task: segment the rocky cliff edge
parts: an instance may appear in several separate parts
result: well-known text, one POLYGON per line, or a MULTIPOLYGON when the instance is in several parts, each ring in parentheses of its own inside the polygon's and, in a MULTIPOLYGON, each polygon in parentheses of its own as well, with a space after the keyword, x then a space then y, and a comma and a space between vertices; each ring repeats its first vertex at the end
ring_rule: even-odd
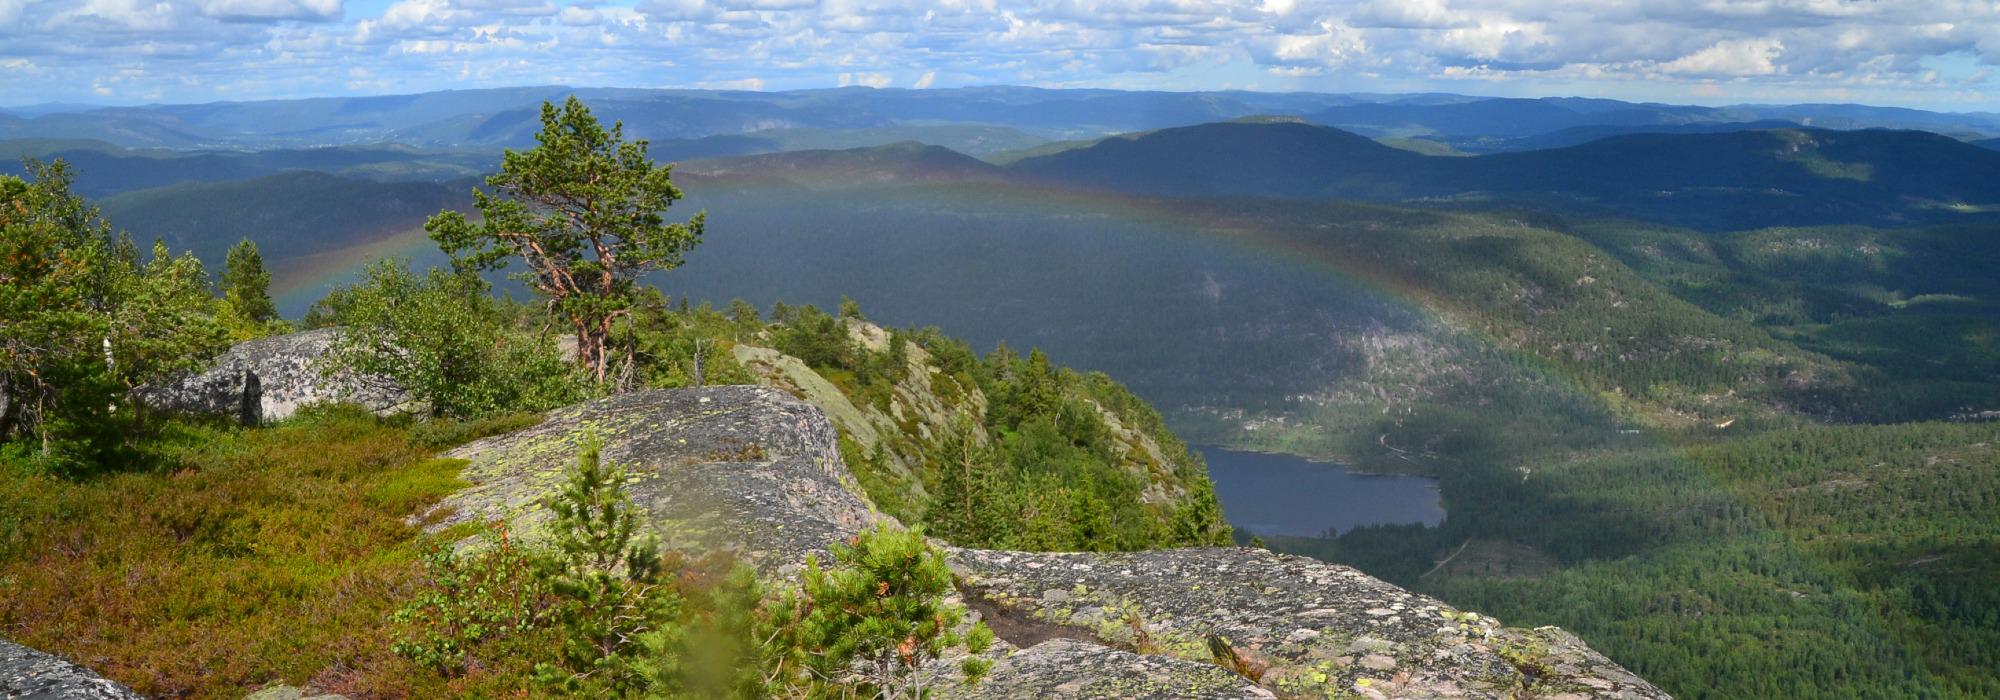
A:
MULTIPOLYGON (((1662 692, 1556 628, 1520 630, 1384 583, 1351 568, 1249 548, 1195 548, 1126 553, 1036 553, 953 549, 950 554, 966 602, 992 623, 1008 650, 987 682, 961 694, 967 697, 1614 698, 1666 698, 1662 692)), ((474 520, 508 519, 524 535, 538 526, 537 502, 551 493, 584 434, 605 440, 603 457, 628 469, 628 488, 668 544, 692 550, 734 549, 767 573, 786 576, 809 554, 885 519, 858 496, 839 454, 833 423, 816 408, 769 387, 731 386, 642 392, 607 398, 554 412, 538 427, 469 444, 446 455, 470 461, 462 476, 474 485, 445 501, 433 528, 474 520)))

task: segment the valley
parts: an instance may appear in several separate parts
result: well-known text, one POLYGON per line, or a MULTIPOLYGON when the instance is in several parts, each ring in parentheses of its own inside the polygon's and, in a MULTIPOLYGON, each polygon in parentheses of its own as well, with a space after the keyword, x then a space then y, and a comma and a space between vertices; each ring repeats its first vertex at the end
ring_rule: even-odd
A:
MULTIPOLYGON (((576 91, 654 142, 688 196, 675 210, 709 211, 703 242, 678 270, 645 279, 689 321, 658 344, 663 383, 687 381, 682 355, 725 340, 740 370, 800 394, 876 392, 835 414, 848 464, 885 513, 919 523, 938 483, 912 421, 929 409, 897 397, 903 378, 879 384, 883 348, 803 361, 826 379, 801 383, 764 352, 812 355, 806 335, 745 340, 746 324, 717 308, 786 309, 780 327, 813 329, 850 301, 875 322, 979 382, 1006 384, 1032 348, 1096 406, 1141 401, 1158 409, 1159 444, 1208 445, 1167 471, 1191 482, 1202 461, 1238 542, 1328 560, 1517 626, 1558 625, 1679 698, 1991 697, 2000 641, 2000 423, 2000 152, 1971 141, 2000 131, 1986 116, 1815 107, 1709 108, 1575 101, 991 89, 945 93, 841 90, 786 93, 576 91), (1096 372, 1131 390, 1088 396, 1096 372)), ((295 319, 378 257, 444 264, 420 228, 439 209, 469 210, 475 179, 533 131, 518 103, 551 90, 523 89, 391 100, 103 111, 88 118, 127 125, 120 145, 49 141, 76 136, 27 116, 0 125, 43 141, 5 142, 22 155, 65 157, 117 227, 218 263, 231 243, 253 239, 271 262, 280 311, 295 319), (326 125, 284 135, 253 126, 278 117, 326 125), (366 123, 336 124, 329 111, 377 110, 366 123)), ((1092 476, 1083 500, 1122 503, 1133 495, 1087 458, 1120 443, 1097 434, 1070 452, 1022 424, 973 440, 1010 446, 993 470, 1035 485, 1037 458, 1092 476)), ((1095 540, 1133 549, 1175 526, 1171 513, 1113 509, 1119 529, 1030 537, 944 524, 972 544, 1064 549, 1095 540)), ((492 275, 498 293, 530 301, 526 289, 492 275)), ((1205 520, 1188 542, 1217 539, 1205 520)))

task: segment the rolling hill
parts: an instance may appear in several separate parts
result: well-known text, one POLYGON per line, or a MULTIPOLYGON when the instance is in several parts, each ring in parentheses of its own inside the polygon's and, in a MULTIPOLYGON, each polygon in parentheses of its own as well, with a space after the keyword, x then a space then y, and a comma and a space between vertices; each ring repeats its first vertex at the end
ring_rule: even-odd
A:
POLYGON ((1801 128, 1797 123, 1779 120, 1737 121, 1669 125, 1611 125, 1597 124, 1565 128, 1556 131, 1511 138, 1448 138, 1439 142, 1472 153, 1491 153, 1529 151, 1576 146, 1611 137, 1644 134, 1685 134, 1716 133, 1801 128))
POLYGON ((112 223, 142 241, 161 237, 176 249, 192 250, 212 268, 217 270, 228 247, 245 237, 258 243, 266 260, 277 266, 288 259, 344 248, 410 229, 444 208, 469 207, 472 181, 445 183, 417 182, 374 182, 305 171, 283 173, 247 180, 216 183, 187 183, 124 193, 100 201, 101 210, 112 223))
POLYGON ((0 141, 0 174, 22 174, 21 159, 62 160, 71 166, 76 191, 88 197, 102 197, 130 191, 183 184, 245 180, 290 171, 311 171, 377 181, 442 181, 479 175, 497 164, 498 156, 488 151, 430 150, 391 145, 373 145, 251 151, 181 151, 162 149, 127 149, 100 140, 20 139, 0 141))
POLYGON ((1287 123, 1221 123, 1169 129, 1018 161, 1009 169, 1031 179, 1078 187, 1167 196, 1201 195, 1363 198, 1396 201, 1427 199, 1491 200, 1632 217, 1717 231, 1765 226, 1847 223, 1889 224, 1986 218, 2000 201, 2000 154, 1928 132, 1871 130, 1843 132, 1797 129, 1615 136, 1572 147, 1474 157, 1429 157, 1390 147, 1339 129, 1287 123))
POLYGON ((1216 195, 1303 197, 1344 196, 1400 197, 1411 181, 1433 166, 1426 157, 1341 130, 1298 123, 1229 122, 1160 130, 1130 138, 1106 139, 1085 147, 1019 160, 1009 170, 1031 179, 1065 185, 1167 196, 1216 195))

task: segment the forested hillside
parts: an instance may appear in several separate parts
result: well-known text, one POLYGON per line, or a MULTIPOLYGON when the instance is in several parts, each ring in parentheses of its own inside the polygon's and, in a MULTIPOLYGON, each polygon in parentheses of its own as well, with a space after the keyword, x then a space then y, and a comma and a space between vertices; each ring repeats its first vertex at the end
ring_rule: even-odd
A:
POLYGON ((1948 552, 1994 548, 1994 534, 1978 528, 1992 497, 1978 495, 1999 467, 1984 426, 1943 423, 1810 429, 1818 421, 1978 420, 1994 407, 1991 227, 1763 229, 1720 234, 1621 220, 1573 218, 1519 210, 1435 210, 1267 200, 1085 200, 991 187, 973 192, 930 186, 852 189, 761 198, 764 208, 724 227, 763 232, 716 244, 716 278, 696 273, 681 287, 825 298, 831 280, 782 262, 781 249, 841 260, 875 260, 923 271, 851 290, 890 319, 922 309, 974 338, 1050 337, 1044 349, 1126 378, 1198 440, 1343 458, 1373 469, 1439 474, 1449 515, 1442 528, 1369 528, 1326 541, 1265 538, 1276 548, 1316 553, 1514 619, 1575 626, 1688 697, 1891 697, 1913 693, 1975 698, 1986 693, 1975 641, 1991 631, 1974 590, 1993 581, 1995 569, 1948 552), (1834 550, 1806 543, 1803 493, 1841 496, 1810 505, 1820 523, 1895 523, 1876 487, 1946 521, 1929 535, 1869 535, 1868 544, 1834 550), (1809 455, 1854 452, 1849 472, 1901 474, 1893 484, 1863 475, 1808 479, 1802 468, 1838 469, 1809 455), (1749 459, 1802 465, 1747 477, 1731 473, 1749 459), (1151 321, 1107 328, 1086 318, 1132 318, 1136 307, 1151 321), (760 285, 737 262, 781 266, 760 285), (1907 568, 1934 555, 1963 565, 1944 569, 1907 568), (1078 255, 1092 260, 1088 276, 1062 274, 1078 255), (1956 630, 1948 642, 1912 630, 1956 630), (1021 267, 989 262, 1003 248, 1021 267))
MULTIPOLYGON (((2000 413, 2000 241, 1990 217, 1997 154, 1935 133, 1734 127, 1695 120, 1656 134, 1590 119, 1570 133, 1471 136, 1483 142, 1610 136, 1553 149, 1468 157, 1427 156, 1294 119, 1248 119, 1040 147, 985 161, 921 142, 692 161, 674 171, 689 210, 709 210, 704 241, 633 314, 631 382, 655 387, 749 380, 780 386, 826 409, 844 434, 840 451, 876 507, 962 544, 1039 549, 1118 549, 1212 542, 1224 535, 1200 460, 1178 440, 1338 459, 1365 469, 1436 475, 1449 516, 1440 527, 1368 527, 1333 538, 1263 538, 1274 549, 1319 555, 1518 624, 1560 624, 1681 697, 1983 697, 1991 694, 1998 561, 1993 418, 2000 413), (740 298, 720 311, 699 301, 740 298)), ((113 163, 214 167, 219 180, 124 192, 104 200, 119 225, 214 259, 246 237, 277 265, 410 231, 438 209, 468 209, 467 182, 258 170, 272 160, 110 151, 94 144, 37 144, 38 152, 108 154, 113 163)), ((315 309, 312 322, 355 326, 430 316, 459 320, 413 335, 453 360, 515 369, 448 376, 466 390, 433 394, 463 419, 580 399, 537 334, 549 310, 466 297, 479 281, 426 275, 380 265, 315 309), (444 343, 487 349, 453 355, 444 343)), ((189 450, 166 434, 159 458, 211 465, 226 457, 189 450)), ((688 140, 681 147, 756 150, 767 145, 688 140)), ((496 294, 534 298, 492 269, 496 294)), ((1609 120, 1611 104, 1564 105, 1609 120)), ((351 167, 403 167, 400 155, 351 167)), ((879 123, 844 133, 891 134, 879 123)), ((1533 116, 1548 105, 1506 105, 1533 116)))
POLYGON ((227 246, 245 238, 262 241, 265 252, 277 262, 364 244, 421 226, 425 218, 442 208, 467 207, 472 180, 449 183, 411 182, 378 182, 340 177, 313 171, 297 171, 229 182, 180 184, 125 193, 102 200, 105 215, 130 230, 163 239, 178 248, 191 250, 205 261, 218 262, 227 246))
POLYGON ((1023 159, 1010 168, 1034 179, 1078 187, 1165 196, 1216 195, 1367 199, 1391 201, 1444 200, 1487 206, 1513 204, 1642 219, 1712 230, 1787 224, 1898 224, 1914 221, 1984 220, 2000 196, 1990 183, 2000 181, 2000 154, 1930 132, 1870 130, 1843 132, 1804 128, 1616 135, 1571 146, 1471 157, 1423 156, 1336 129, 1287 122, 1232 122, 1167 129, 1023 159))

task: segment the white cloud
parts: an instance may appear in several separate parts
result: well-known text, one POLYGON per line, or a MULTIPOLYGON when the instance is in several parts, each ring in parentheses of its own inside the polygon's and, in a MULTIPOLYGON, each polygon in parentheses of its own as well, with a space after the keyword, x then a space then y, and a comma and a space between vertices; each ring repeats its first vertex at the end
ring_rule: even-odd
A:
POLYGON ((1416 28, 1433 29, 1465 26, 1475 21, 1465 13, 1455 11, 1442 0, 1372 0, 1357 8, 1349 17, 1348 23, 1357 27, 1382 28, 1416 28))
POLYGON ((602 16, 596 9, 576 6, 567 6, 562 8, 558 16, 559 21, 565 25, 582 27, 587 26, 592 26, 602 21, 602 16))
POLYGON ((1706 76, 1730 76, 1737 77, 1770 75, 1781 71, 1775 61, 1783 50, 1783 43, 1774 37, 1721 42, 1686 56, 1658 65, 1658 71, 1671 74, 1706 76))
POLYGON ((887 87, 893 82, 888 75, 880 73, 841 73, 838 77, 838 85, 844 87, 856 85, 877 88, 887 87))
POLYGON ((204 0, 201 4, 202 13, 207 16, 232 21, 261 21, 284 20, 324 21, 338 19, 343 13, 343 0, 204 0))
POLYGON ((729 10, 798 10, 811 8, 819 5, 818 0, 717 0, 717 5, 729 10))
POLYGON ((32 59, 47 72, 35 81, 0 74, 0 93, 60 96, 101 82, 120 96, 157 90, 176 100, 292 95, 343 89, 337 80, 355 66, 370 69, 369 89, 415 90, 567 80, 599 85, 696 85, 755 80, 760 88, 824 85, 846 73, 850 85, 936 84, 935 70, 946 66, 954 84, 1027 83, 1054 86, 1133 84, 1174 89, 1206 89, 1260 79, 1267 89, 1334 90, 1586 91, 1593 84, 1683 98, 1700 85, 1726 80, 1730 97, 1755 98, 1759 85, 1803 95, 1839 87, 1866 96, 1911 89, 1973 100, 1996 79, 1975 72, 1978 64, 2000 65, 2000 0, 1066 0, 398 0, 377 10, 340 0, 0 0, 0 59, 32 59))
POLYGON ((707 82, 701 83, 701 87, 708 89, 762 91, 765 86, 765 80, 755 77, 739 79, 707 82))

